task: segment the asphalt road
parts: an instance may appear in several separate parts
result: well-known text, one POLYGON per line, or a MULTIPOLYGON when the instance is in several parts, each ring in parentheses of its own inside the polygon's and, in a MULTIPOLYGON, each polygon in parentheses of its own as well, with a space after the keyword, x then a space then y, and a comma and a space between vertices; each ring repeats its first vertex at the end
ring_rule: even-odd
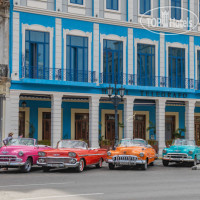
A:
POLYGON ((191 168, 186 166, 173 165, 168 167, 163 167, 160 161, 156 161, 155 166, 149 167, 147 171, 142 171, 136 168, 126 169, 121 168, 111 171, 110 171, 105 163, 102 169, 97 169, 92 167, 88 168, 82 173, 77 173, 72 170, 67 169, 63 170, 55 170, 45 174, 40 168, 34 168, 32 172, 28 174, 19 173, 18 169, 12 169, 8 171, 4 171, 0 170, 0 200, 148 200, 146 199, 155 200, 200 200, 200 170, 191 170, 191 168))

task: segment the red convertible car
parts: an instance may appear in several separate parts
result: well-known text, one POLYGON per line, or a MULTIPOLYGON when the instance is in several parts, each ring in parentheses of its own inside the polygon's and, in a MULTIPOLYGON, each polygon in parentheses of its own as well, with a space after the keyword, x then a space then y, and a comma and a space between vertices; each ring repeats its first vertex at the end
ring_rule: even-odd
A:
POLYGON ((57 147, 56 149, 42 151, 38 153, 39 157, 37 164, 43 167, 43 171, 47 172, 48 171, 52 168, 76 168, 77 172, 82 172, 86 166, 92 165, 96 165, 97 168, 101 168, 102 164, 106 157, 107 151, 106 149, 89 149, 87 143, 83 141, 69 140, 62 140, 58 142, 57 147))

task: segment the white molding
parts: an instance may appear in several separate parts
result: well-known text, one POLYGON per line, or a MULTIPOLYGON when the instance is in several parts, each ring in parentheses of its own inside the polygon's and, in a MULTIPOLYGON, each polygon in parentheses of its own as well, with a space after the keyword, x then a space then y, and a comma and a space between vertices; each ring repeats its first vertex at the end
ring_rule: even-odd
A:
POLYGON ((182 44, 177 42, 173 43, 167 42, 166 45, 166 59, 167 57, 166 62, 166 77, 168 77, 169 64, 168 61, 169 53, 168 51, 169 47, 180 48, 184 48, 185 50, 185 78, 189 78, 188 75, 188 55, 189 57, 188 52, 188 45, 186 44, 182 44))
MULTIPOLYGON (((195 80, 198 80, 198 57, 197 54, 198 56, 197 51, 200 51, 200 46, 195 46, 195 80)), ((199 68, 199 70, 200 70, 200 69, 199 68)))
MULTIPOLYGON (((64 59, 64 67, 62 68, 66 69, 67 58, 66 57, 66 39, 67 35, 77 36, 82 37, 87 37, 88 39, 88 71, 91 71, 91 59, 92 51, 91 53, 92 41, 92 33, 90 32, 84 32, 80 30, 74 29, 75 30, 63 29, 63 33, 64 45, 64 53, 63 51, 64 59)), ((65 79, 67 77, 64 77, 64 81, 65 79)))
POLYGON ((137 74, 137 67, 138 69, 137 62, 137 45, 140 44, 145 44, 154 45, 155 47, 155 76, 158 76, 158 41, 154 40, 154 41, 147 38, 143 39, 135 38, 134 40, 135 56, 135 74, 137 74))
MULTIPOLYGON (((38 31, 45 32, 49 32, 50 36, 49 47, 50 51, 49 52, 49 68, 53 69, 53 42, 54 32, 54 28, 52 27, 47 27, 40 25, 36 24, 30 25, 26 24, 22 24, 22 55, 26 56, 25 55, 25 31, 27 30, 38 31)), ((51 78, 52 80, 52 74, 49 74, 50 80, 51 78)), ((50 73, 51 70, 49 70, 49 73, 50 73)))
MULTIPOLYGON (((27 7, 14 5, 14 11, 30 13, 48 16, 64 18, 78 20, 90 22, 107 24, 111 25, 115 25, 125 27, 135 28, 144 29, 144 27, 140 24, 138 23, 128 22, 120 20, 109 19, 92 17, 90 16, 85 16, 78 14, 69 13, 57 12, 49 10, 38 9, 34 8, 27 7)), ((158 31, 162 32, 179 34, 182 33, 182 30, 176 28, 172 28, 156 27, 152 27, 148 29, 151 30, 158 31)), ((200 36, 200 33, 197 31, 189 31, 184 33, 187 35, 200 36)))
MULTIPOLYGON (((103 73, 103 40, 111 40, 122 41, 123 43, 123 72, 124 74, 128 73, 126 71, 126 49, 127 37, 123 37, 123 36, 121 37, 117 35, 109 34, 111 35, 100 34, 100 38, 101 50, 101 69, 100 73, 103 73)), ((124 84, 126 84, 125 81, 124 84)))

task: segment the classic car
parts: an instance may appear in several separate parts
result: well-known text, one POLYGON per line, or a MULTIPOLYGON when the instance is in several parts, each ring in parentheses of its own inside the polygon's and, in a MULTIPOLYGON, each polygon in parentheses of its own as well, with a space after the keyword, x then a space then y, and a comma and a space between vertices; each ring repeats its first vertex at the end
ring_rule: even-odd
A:
POLYGON ((39 152, 38 155, 40 156, 37 163, 38 165, 43 167, 43 171, 46 172, 50 170, 52 168, 76 168, 77 172, 82 172, 86 166, 92 165, 96 165, 97 168, 101 168, 102 164, 106 157, 107 150, 105 149, 89 149, 87 143, 83 141, 73 140, 62 140, 58 142, 57 147, 56 149, 48 150, 39 152))
POLYGON ((107 152, 107 157, 106 161, 109 165, 109 169, 113 170, 116 166, 133 166, 137 165, 138 166, 142 168, 140 169, 146 170, 148 165, 153 165, 155 160, 157 157, 156 152, 145 140, 141 139, 122 139, 117 146, 115 150, 110 150, 112 151, 107 152))
POLYGON ((199 163, 200 157, 200 147, 199 147, 195 145, 195 141, 191 140, 183 139, 177 139, 173 141, 172 146, 163 149, 162 161, 164 166, 168 166, 169 162, 173 162, 180 163, 186 162, 191 164, 193 166, 197 164, 198 161, 199 163))
POLYGON ((41 145, 37 145, 37 141, 35 139, 29 138, 17 138, 19 139, 14 139, 10 140, 8 144, 0 148, 0 168, 4 167, 5 168, 16 168, 20 167, 20 169, 21 171, 26 173, 31 171, 32 165, 36 165, 39 155, 38 157, 38 152, 43 150, 50 149, 50 147, 45 146, 41 145))

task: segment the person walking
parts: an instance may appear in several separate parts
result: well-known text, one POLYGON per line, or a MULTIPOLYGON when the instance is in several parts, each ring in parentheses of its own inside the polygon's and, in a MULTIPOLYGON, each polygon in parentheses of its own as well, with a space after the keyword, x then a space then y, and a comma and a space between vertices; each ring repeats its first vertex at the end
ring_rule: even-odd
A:
POLYGON ((8 137, 3 140, 3 144, 6 146, 9 142, 9 141, 13 139, 13 135, 14 135, 11 131, 8 135, 8 137))

